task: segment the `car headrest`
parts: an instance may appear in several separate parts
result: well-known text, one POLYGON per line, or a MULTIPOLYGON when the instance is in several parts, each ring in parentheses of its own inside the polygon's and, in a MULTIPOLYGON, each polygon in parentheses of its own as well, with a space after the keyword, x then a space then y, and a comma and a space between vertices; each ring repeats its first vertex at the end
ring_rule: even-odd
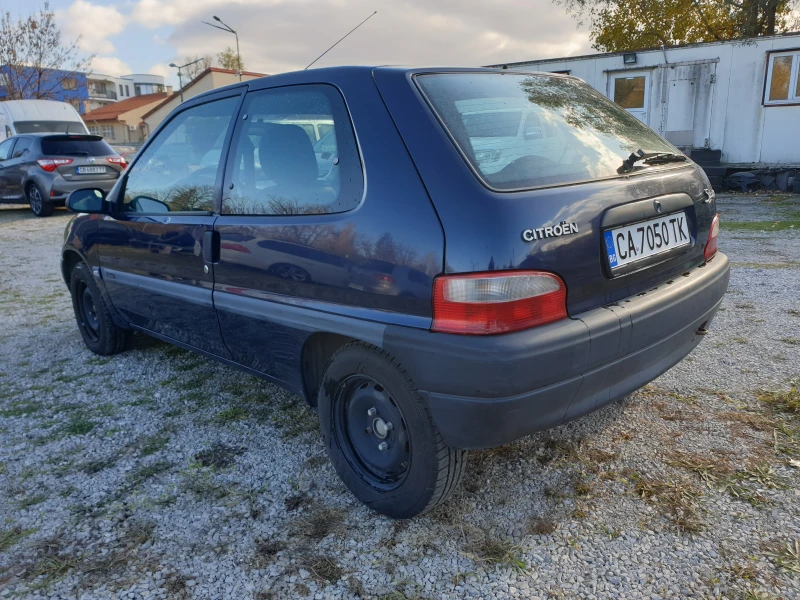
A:
POLYGON ((262 168, 269 178, 281 183, 306 184, 317 179, 318 173, 317 162, 312 143, 304 130, 299 125, 266 123, 259 145, 259 160, 262 168))

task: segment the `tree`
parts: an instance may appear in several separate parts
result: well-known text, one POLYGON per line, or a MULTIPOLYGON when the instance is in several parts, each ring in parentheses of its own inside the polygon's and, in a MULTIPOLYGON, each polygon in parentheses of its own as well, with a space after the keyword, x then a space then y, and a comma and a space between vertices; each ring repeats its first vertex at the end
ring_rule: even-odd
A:
POLYGON ((14 19, 9 12, 5 12, 0 19, 0 90, 5 100, 22 99, 50 99, 63 89, 75 90, 81 85, 85 85, 85 78, 76 75, 89 68, 92 57, 80 58, 78 52, 79 37, 71 42, 63 42, 61 32, 55 22, 54 14, 47 1, 43 7, 26 18, 14 19))
POLYGON ((800 0, 554 0, 564 5, 569 13, 581 24, 587 21, 591 23, 591 36, 594 48, 600 51, 612 52, 709 41, 738 39, 770 35, 788 30, 800 24, 792 11, 800 6, 800 0))
POLYGON ((243 62, 234 49, 228 47, 217 55, 217 61, 220 67, 236 71, 240 70, 244 71, 245 67, 243 62))
POLYGON ((212 56, 208 55, 201 56, 203 57, 195 56, 185 56, 183 64, 188 64, 199 59, 199 62, 190 65, 183 70, 184 81, 192 81, 201 73, 212 66, 212 56))

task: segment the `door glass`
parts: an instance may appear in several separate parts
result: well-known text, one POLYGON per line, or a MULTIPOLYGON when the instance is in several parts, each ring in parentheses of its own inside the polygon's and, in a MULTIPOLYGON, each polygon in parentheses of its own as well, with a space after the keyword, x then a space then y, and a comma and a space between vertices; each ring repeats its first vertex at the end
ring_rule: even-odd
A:
POLYGON ((0 161, 7 159, 12 146, 15 140, 13 139, 8 139, 0 144, 0 161))
POLYGON ((645 76, 639 76, 635 77, 622 77, 614 79, 614 101, 625 109, 639 109, 644 108, 645 86, 645 76))
POLYGON ((214 189, 224 141, 239 98, 232 97, 199 105, 183 111, 170 121, 131 169, 128 175, 123 202, 125 212, 212 211, 213 205, 214 189))
POLYGON ((303 85, 249 93, 241 112, 248 115, 248 120, 241 120, 233 138, 225 189, 228 196, 223 199, 222 214, 255 215, 317 214, 341 212, 355 208, 360 201, 363 190, 363 179, 359 157, 349 117, 342 98, 335 88, 325 85, 303 85), (331 128, 315 145, 312 137, 315 125, 326 125, 331 128))
POLYGON ((33 142, 28 138, 19 138, 13 152, 12 158, 17 158, 22 156, 24 152, 30 148, 33 142))
POLYGON ((778 56, 774 58, 770 86, 769 100, 784 100, 788 99, 789 85, 791 75, 793 56, 778 56))

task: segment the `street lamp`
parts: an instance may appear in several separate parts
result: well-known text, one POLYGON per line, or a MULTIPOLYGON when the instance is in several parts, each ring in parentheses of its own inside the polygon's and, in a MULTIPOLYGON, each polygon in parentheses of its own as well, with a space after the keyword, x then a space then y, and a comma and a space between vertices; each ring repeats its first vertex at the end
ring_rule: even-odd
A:
POLYGON ((183 95, 182 82, 182 78, 181 69, 188 67, 201 61, 203 59, 202 57, 183 65, 179 66, 174 63, 170 63, 169 67, 176 68, 178 69, 179 87, 181 104, 184 100, 183 95))
POLYGON ((221 30, 229 32, 234 34, 236 38, 237 64, 237 71, 240 81, 242 80, 241 59, 240 55, 239 46, 238 33, 233 29, 222 21, 218 16, 213 16, 214 20, 221 24, 221 26, 217 25, 204 21, 202 23, 221 30))

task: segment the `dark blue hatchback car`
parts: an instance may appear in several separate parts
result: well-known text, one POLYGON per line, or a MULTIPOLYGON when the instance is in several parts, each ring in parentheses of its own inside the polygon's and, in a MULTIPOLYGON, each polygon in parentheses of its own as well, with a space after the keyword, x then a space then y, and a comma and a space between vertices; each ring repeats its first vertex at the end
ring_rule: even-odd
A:
POLYGON ((505 70, 342 67, 283 74, 220 89, 193 98, 177 108, 155 132, 108 195, 96 189, 73 192, 67 204, 78 215, 67 228, 61 264, 82 336, 89 349, 103 355, 122 351, 132 331, 143 332, 273 381, 316 405, 327 450, 339 475, 358 498, 379 512, 398 518, 411 517, 439 505, 453 491, 464 471, 466 450, 497 446, 588 413, 646 384, 685 357, 705 335, 728 284, 728 259, 717 251, 718 224, 714 194, 703 172, 669 143, 579 80, 566 76, 505 70))

